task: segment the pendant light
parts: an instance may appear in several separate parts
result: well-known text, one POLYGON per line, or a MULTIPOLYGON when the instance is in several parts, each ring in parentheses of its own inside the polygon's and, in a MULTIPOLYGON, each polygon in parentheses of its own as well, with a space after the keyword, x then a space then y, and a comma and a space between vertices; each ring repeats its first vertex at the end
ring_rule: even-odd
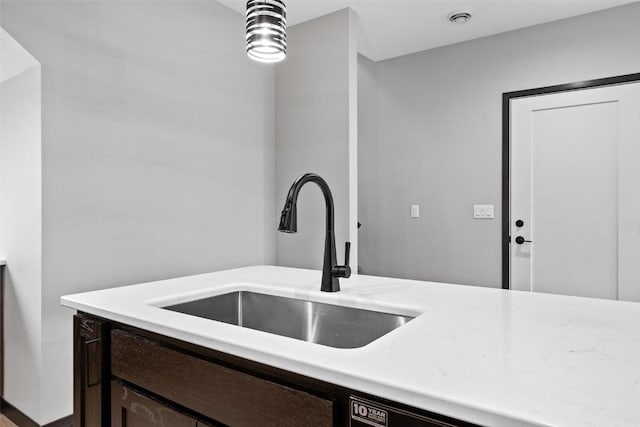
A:
POLYGON ((246 6, 246 33, 247 53, 250 58, 259 62, 268 63, 273 63, 281 61, 286 57, 286 8, 283 0, 248 0, 246 6))

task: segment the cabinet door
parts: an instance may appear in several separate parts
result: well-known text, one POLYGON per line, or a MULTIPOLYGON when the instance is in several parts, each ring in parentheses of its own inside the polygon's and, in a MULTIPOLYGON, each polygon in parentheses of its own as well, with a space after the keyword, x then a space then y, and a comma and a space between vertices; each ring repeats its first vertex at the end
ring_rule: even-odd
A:
POLYGON ((118 381, 113 381, 111 386, 112 392, 112 414, 111 423, 112 427, 197 427, 197 420, 185 414, 179 412, 159 402, 141 394, 125 386, 118 381))
POLYGON ((74 404, 73 423, 74 427, 100 427, 106 425, 108 421, 108 408, 104 406, 105 397, 109 392, 108 372, 104 368, 103 361, 105 353, 109 348, 105 342, 109 336, 108 331, 110 327, 108 323, 96 319, 79 313, 74 318, 74 404))

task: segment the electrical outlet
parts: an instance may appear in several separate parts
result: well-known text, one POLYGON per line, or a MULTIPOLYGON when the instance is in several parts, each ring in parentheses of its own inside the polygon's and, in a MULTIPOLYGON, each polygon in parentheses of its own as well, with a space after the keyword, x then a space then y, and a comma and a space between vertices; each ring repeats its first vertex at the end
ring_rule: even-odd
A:
POLYGON ((485 205, 474 205, 474 218, 477 219, 493 219, 494 217, 494 205, 492 204, 489 204, 485 205))

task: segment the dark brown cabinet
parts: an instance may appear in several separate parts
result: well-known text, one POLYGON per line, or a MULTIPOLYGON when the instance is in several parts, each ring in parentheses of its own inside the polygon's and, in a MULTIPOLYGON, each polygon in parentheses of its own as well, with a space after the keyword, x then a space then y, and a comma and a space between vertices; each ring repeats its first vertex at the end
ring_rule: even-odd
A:
POLYGON ((303 391, 236 370, 165 346, 157 342, 123 330, 118 329, 111 332, 111 368, 113 375, 205 416, 231 426, 246 427, 269 425, 288 427, 308 426, 329 427, 333 426, 333 402, 303 391))
POLYGON ((102 427, 107 420, 106 413, 109 403, 109 384, 103 380, 108 377, 108 364, 103 363, 107 360, 105 356, 108 350, 108 337, 106 333, 109 324, 88 316, 74 316, 74 404, 73 425, 85 427, 102 427))
POLYGON ((266 426, 289 427, 309 426, 318 427, 345 426, 424 427, 469 427, 473 425, 325 382, 139 329, 79 313, 74 319, 74 427, 195 427, 220 426, 243 427, 266 426))
POLYGON ((111 385, 111 425, 114 427, 198 427, 197 420, 173 409, 124 385, 120 381, 114 380, 111 385))
POLYGON ((4 398, 4 335, 4 323, 3 325, 4 317, 4 273, 5 265, 1 263, 0 268, 0 397, 4 398))

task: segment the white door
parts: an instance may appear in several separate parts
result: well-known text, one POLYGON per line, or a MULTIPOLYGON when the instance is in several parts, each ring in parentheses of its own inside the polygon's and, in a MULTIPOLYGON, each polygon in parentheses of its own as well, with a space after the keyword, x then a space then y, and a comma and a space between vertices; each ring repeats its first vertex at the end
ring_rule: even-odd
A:
POLYGON ((640 301, 640 82, 620 85, 512 99, 510 107, 510 177, 511 181, 510 208, 510 289, 634 301, 640 301))

